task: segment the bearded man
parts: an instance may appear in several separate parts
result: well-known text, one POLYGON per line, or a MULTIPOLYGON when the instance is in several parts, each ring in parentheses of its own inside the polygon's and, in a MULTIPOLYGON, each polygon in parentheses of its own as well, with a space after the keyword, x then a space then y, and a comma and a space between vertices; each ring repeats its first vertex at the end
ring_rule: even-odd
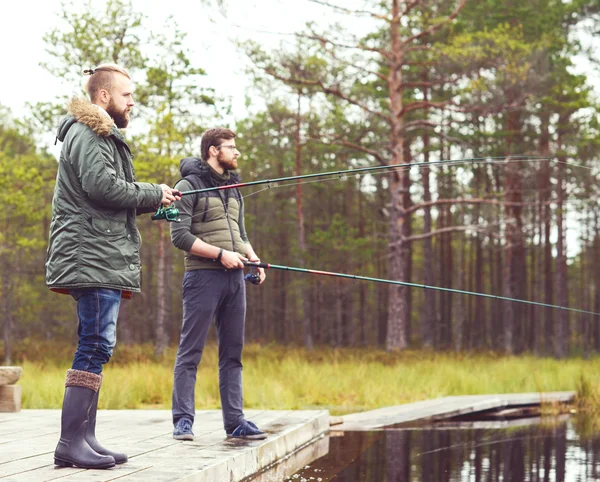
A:
MULTIPOLYGON (((242 355, 246 306, 246 298, 243 269, 245 261, 260 262, 249 241, 245 231, 243 198, 236 187, 184 196, 176 204, 180 212, 180 222, 171 224, 172 244, 185 252, 185 274, 183 280, 183 320, 180 341, 174 371, 174 383, 172 399, 172 412, 174 427, 173 437, 178 440, 194 440, 192 429, 195 415, 195 385, 197 372, 211 322, 215 319, 219 348, 219 385, 224 427, 227 437, 247 439, 264 439, 267 435, 244 417, 242 389, 242 355)), ((175 186, 180 192, 234 184, 240 182, 236 172, 240 153, 234 141, 237 134, 226 128, 215 128, 204 132, 201 142, 201 158, 185 158, 180 163, 182 179, 175 186)), ((260 283, 266 278, 263 268, 259 269, 260 283)))
POLYGON ((77 301, 78 325, 78 343, 71 369, 67 371, 61 419, 61 436, 54 454, 55 465, 88 468, 109 468, 127 461, 127 455, 107 450, 95 438, 96 417, 103 365, 109 361, 116 343, 116 326, 121 299, 140 291, 140 235, 136 225, 136 214, 152 212, 162 204, 169 205, 180 197, 168 185, 136 182, 131 153, 120 129, 127 127, 134 102, 132 82, 127 70, 115 65, 107 64, 85 72, 90 75, 86 87, 90 100, 74 99, 68 104, 69 114, 60 124, 56 138, 63 143, 59 161, 53 200, 46 266, 46 283, 52 291, 70 295, 77 301))

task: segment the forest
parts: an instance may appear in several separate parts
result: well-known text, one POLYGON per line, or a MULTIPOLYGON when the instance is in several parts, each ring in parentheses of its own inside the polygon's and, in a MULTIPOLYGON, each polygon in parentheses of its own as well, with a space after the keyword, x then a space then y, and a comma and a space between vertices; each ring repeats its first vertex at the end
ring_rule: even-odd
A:
MULTIPOLYGON (((419 348, 441 351, 479 351, 557 357, 596 354, 600 347, 600 285, 599 120, 593 77, 575 73, 574 58, 594 58, 593 43, 600 31, 600 4, 595 0, 531 0, 523 3, 506 0, 386 0, 365 2, 362 10, 352 10, 339 3, 311 2, 370 28, 360 35, 340 22, 325 29, 313 22, 273 50, 255 42, 239 42, 238 48, 251 62, 248 116, 225 126, 237 131, 241 179, 249 181, 342 170, 350 172, 318 181, 309 179, 243 188, 247 231, 262 262, 470 291, 579 309, 578 312, 443 291, 273 270, 262 286, 247 285, 246 339, 252 343, 323 347, 376 347, 391 351, 419 348), (401 165, 380 171, 351 173, 358 168, 401 165)), ((198 140, 205 129, 228 122, 230 106, 216 85, 206 85, 206 71, 214 66, 192 64, 185 34, 173 19, 167 34, 149 34, 144 16, 126 0, 107 0, 103 9, 79 11, 65 4, 61 24, 42 34, 51 61, 43 66, 81 95, 82 69, 109 61, 127 67, 135 81, 135 119, 125 135, 132 149, 137 180, 173 184, 180 178, 179 160, 200 155, 198 140)), ((67 98, 30 105, 29 114, 18 118, 0 105, 0 195, 4 208, 0 216, 0 328, 3 338, 0 354, 9 365, 15 344, 28 340, 76 340, 76 305, 69 297, 49 292, 45 284, 45 261, 57 160, 50 154, 47 140, 65 114, 67 98)), ((121 304, 118 332, 119 344, 152 344, 157 355, 179 342, 183 253, 171 245, 169 223, 140 216, 137 223, 142 235, 142 293, 121 304)))

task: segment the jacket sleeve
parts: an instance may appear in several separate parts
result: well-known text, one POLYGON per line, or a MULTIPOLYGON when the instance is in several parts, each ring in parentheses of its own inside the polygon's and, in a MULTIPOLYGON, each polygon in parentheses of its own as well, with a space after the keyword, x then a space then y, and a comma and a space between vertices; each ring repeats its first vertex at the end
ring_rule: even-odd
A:
MULTIPOLYGON (((196 195, 190 195, 188 196, 183 196, 180 201, 173 203, 179 210, 179 214, 180 222, 176 223, 170 223, 171 240, 174 246, 184 251, 189 252, 197 237, 191 233, 191 228, 196 195)), ((183 191, 193 190, 193 188, 187 180, 182 180, 175 185, 178 190, 183 191)))
POLYGON ((118 178, 112 162, 121 162, 119 154, 111 152, 110 145, 87 127, 81 126, 82 130, 71 145, 70 158, 72 165, 80 180, 83 191, 96 203, 113 208, 145 208, 158 207, 162 198, 162 190, 159 184, 138 182, 128 182, 123 179, 118 178))
POLYGON ((242 239, 245 243, 250 243, 247 234, 246 230, 245 225, 244 206, 243 197, 240 196, 240 206, 238 224, 240 231, 240 235, 242 239))
POLYGON ((136 215, 153 214, 158 210, 159 205, 154 206, 139 208, 136 209, 136 215))

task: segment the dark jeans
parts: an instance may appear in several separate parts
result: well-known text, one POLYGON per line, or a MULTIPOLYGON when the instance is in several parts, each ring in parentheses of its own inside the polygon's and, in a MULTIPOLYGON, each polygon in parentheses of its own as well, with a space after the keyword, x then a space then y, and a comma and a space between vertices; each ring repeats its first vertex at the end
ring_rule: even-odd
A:
POLYGON ((121 290, 98 288, 86 288, 84 289, 71 289, 70 293, 77 302, 77 309, 79 321, 78 330, 79 341, 72 365, 73 369, 91 372, 97 374, 102 373, 102 366, 109 361, 116 343, 116 327, 121 298, 121 290))
POLYGON ((224 424, 226 432, 231 432, 243 421, 242 364, 241 358, 244 341, 244 329, 246 306, 244 275, 243 270, 193 270, 185 273, 183 281, 183 320, 181 336, 174 371, 174 383, 172 401, 173 423, 184 417, 194 422, 195 410, 195 399, 194 392, 198 365, 200 362, 211 322, 215 318, 219 348, 219 379, 220 395, 224 424))

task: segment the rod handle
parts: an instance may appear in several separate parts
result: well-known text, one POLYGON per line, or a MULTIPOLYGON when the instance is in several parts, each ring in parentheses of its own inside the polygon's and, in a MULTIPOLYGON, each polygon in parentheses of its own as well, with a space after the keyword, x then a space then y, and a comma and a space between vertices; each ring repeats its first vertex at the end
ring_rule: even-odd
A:
POLYGON ((260 268, 269 269, 270 267, 271 266, 267 263, 261 263, 246 261, 248 262, 243 262, 244 265, 250 267, 260 268))

